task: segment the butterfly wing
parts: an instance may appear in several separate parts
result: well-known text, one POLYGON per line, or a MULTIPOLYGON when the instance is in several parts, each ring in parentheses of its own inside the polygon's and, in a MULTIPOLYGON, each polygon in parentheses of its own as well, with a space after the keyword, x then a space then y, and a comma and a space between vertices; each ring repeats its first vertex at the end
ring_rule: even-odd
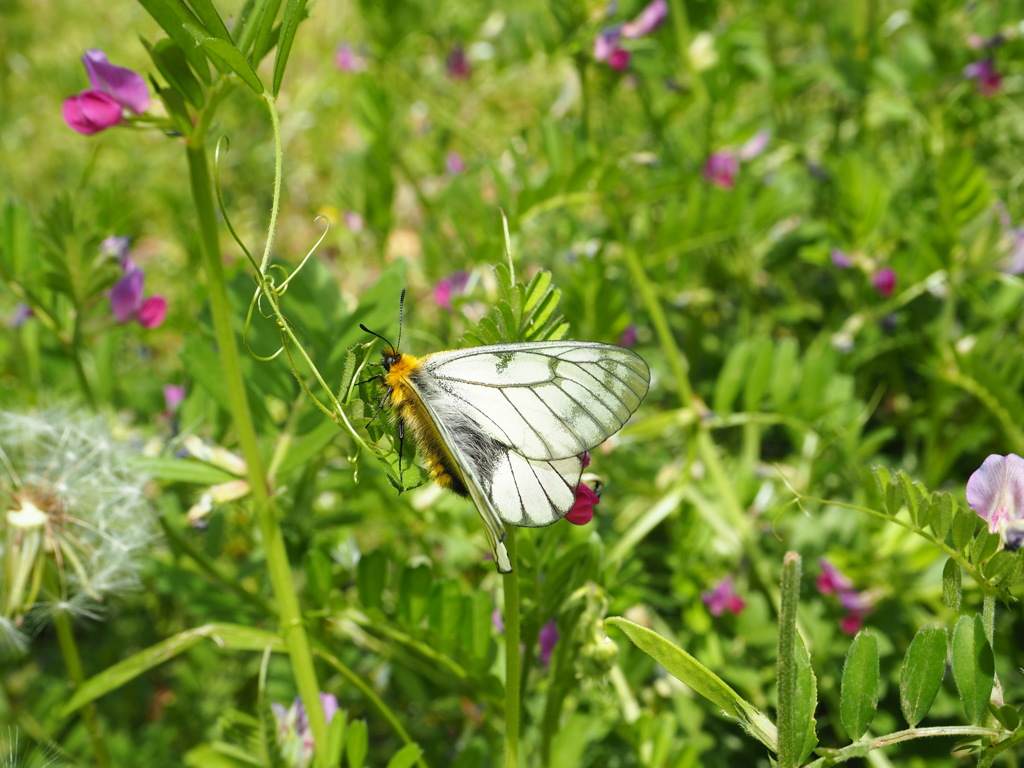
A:
POLYGON ((420 371, 437 383, 436 391, 455 404, 482 433, 527 459, 542 460, 562 459, 578 455, 600 444, 623 426, 648 391, 650 373, 645 361, 630 350, 594 342, 537 342, 485 346, 436 353, 420 358, 420 371))

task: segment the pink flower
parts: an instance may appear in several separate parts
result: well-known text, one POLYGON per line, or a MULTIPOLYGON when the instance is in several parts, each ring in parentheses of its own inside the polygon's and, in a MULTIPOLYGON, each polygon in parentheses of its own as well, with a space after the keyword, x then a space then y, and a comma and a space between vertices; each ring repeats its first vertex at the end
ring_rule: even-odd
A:
POLYGON ((710 183, 723 189, 729 190, 733 188, 739 169, 739 161, 734 153, 727 150, 711 153, 706 162, 703 171, 704 178, 710 183))
POLYGON ((575 525, 586 525, 592 521, 594 514, 594 507, 599 503, 600 499, 596 492, 583 482, 580 482, 576 490, 576 499, 573 506, 565 517, 565 520, 575 525))
POLYGON ((180 404, 184 399, 186 394, 185 387, 177 385, 166 385, 162 388, 165 399, 167 414, 173 414, 177 410, 180 404))
POLYGON ((343 213, 343 220, 350 231, 354 234, 358 234, 364 229, 365 223, 363 217, 357 211, 348 210, 343 213))
POLYGON ((978 91, 984 98, 990 98, 998 94, 1001 88, 1002 75, 996 70, 993 59, 991 57, 966 65, 962 73, 966 79, 976 79, 978 91))
POLYGON ((872 279, 872 286, 885 298, 890 298, 894 293, 897 283, 897 277, 895 271, 890 268, 885 268, 875 273, 872 279))
POLYGON ((452 300, 465 292, 470 276, 468 272, 460 271, 443 278, 434 286, 434 299, 436 304, 443 309, 449 312, 453 310, 452 300))
POLYGON ((470 79, 472 72, 470 64, 461 45, 457 44, 451 48, 446 60, 446 70, 449 78, 457 80, 466 80, 470 79))
POLYGON ((824 557, 818 560, 822 570, 817 579, 817 586, 820 594, 836 594, 838 601, 847 613, 840 623, 841 630, 847 634, 855 634, 863 625, 864 619, 873 609, 872 603, 866 593, 855 590, 852 581, 844 575, 824 557))
POLYGON ((864 615, 857 613, 849 613, 840 622, 840 627, 841 631, 848 635, 854 635, 863 627, 864 621, 864 615))
POLYGON ((766 130, 762 130, 758 132, 740 147, 737 152, 738 159, 745 162, 753 159, 763 153, 767 146, 771 136, 770 132, 766 130))
POLYGON ((167 308, 166 299, 159 294, 143 299, 144 273, 142 269, 132 265, 111 289, 111 312, 118 323, 123 324, 134 318, 146 329, 155 328, 162 324, 166 316, 167 308))
POLYGON ((147 109, 150 99, 148 88, 142 76, 132 70, 111 64, 101 50, 91 49, 84 54, 83 62, 89 77, 91 88, 65 100, 61 106, 65 121, 73 130, 88 135, 96 133, 121 122, 124 109, 140 115, 147 109))
POLYGON ((4 323, 11 328, 21 328, 28 320, 34 316, 34 312, 30 306, 24 302, 20 302, 16 306, 14 310, 4 323))
POLYGON ((491 616, 492 625, 499 634, 503 634, 505 630, 504 624, 500 609, 494 608, 492 612, 492 618, 491 616))
POLYGON ((852 582, 825 558, 820 558, 819 563, 821 571, 817 579, 817 587, 820 593, 825 595, 852 590, 853 586, 852 582))
POLYGON ((64 100, 62 106, 62 115, 67 125, 73 130, 85 135, 91 135, 121 123, 123 112, 121 105, 110 96, 100 91, 87 90, 64 100))
POLYGON ((732 576, 725 576, 712 590, 702 593, 701 598, 713 615, 718 616, 727 611, 737 615, 745 608, 745 602, 736 592, 732 576))
POLYGON ((970 476, 966 488, 966 495, 969 507, 988 523, 989 532, 1000 534, 1007 549, 1016 551, 1024 542, 1024 459, 1014 453, 1003 456, 994 454, 987 457, 979 469, 970 476))
POLYGON ((656 30, 664 21, 667 17, 669 9, 666 0, 655 0, 649 3, 634 20, 623 25, 622 33, 625 38, 636 38, 644 36, 656 30))
POLYGON ((538 640, 538 644, 539 648, 538 657, 545 669, 549 664, 555 646, 559 638, 559 634, 555 620, 553 619, 544 624, 539 633, 538 640))
POLYGON ((445 162, 446 170, 448 174, 453 176, 460 175, 465 172, 467 167, 465 161, 457 151, 449 151, 446 155, 445 162))
MULTIPOLYGON (((305 708, 298 696, 288 709, 276 702, 270 703, 277 725, 277 738, 283 752, 296 758, 296 765, 309 766, 313 758, 314 743, 305 708)), ((340 709, 336 697, 331 694, 320 693, 321 705, 328 725, 340 709)))
POLYGON ((357 73, 365 71, 366 67, 366 60, 355 51, 349 43, 342 43, 335 49, 335 65, 341 71, 351 73, 357 73))

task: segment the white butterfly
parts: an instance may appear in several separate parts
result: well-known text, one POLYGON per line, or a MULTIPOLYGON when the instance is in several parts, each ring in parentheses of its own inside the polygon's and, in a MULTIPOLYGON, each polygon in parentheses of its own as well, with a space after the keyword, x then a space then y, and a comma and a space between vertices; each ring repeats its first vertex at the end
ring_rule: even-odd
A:
POLYGON ((389 389, 384 401, 396 415, 400 440, 409 426, 432 480, 473 500, 483 520, 499 573, 513 570, 505 546, 505 524, 540 528, 558 521, 572 509, 583 468, 583 455, 622 428, 648 391, 650 372, 642 357, 627 349, 602 343, 569 341, 507 343, 438 352, 419 358, 402 353, 380 336, 388 345, 383 354, 383 382, 389 389))

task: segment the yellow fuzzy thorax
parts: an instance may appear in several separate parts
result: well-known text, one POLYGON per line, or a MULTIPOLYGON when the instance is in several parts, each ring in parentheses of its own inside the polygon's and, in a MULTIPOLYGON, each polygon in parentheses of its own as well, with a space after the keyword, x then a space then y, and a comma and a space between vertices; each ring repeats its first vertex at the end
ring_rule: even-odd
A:
POLYGON ((451 489, 461 494, 465 494, 462 481, 453 482, 453 474, 457 474, 454 462, 440 437, 437 428, 428 416, 410 380, 421 363, 417 357, 399 352, 397 358, 388 368, 384 381, 389 390, 389 404, 410 429, 415 439, 430 479, 442 487, 451 489))

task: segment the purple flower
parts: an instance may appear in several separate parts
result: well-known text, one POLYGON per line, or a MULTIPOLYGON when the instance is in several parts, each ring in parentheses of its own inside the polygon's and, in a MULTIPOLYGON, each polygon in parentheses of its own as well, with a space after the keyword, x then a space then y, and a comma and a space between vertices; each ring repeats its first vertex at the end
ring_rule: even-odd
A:
POLYGON ((145 112, 148 106, 150 97, 147 85, 143 77, 132 70, 111 64, 101 50, 91 49, 84 54, 83 61, 93 89, 107 94, 125 108, 137 114, 145 112))
POLYGON ((455 297, 462 295, 465 291, 469 281, 470 273, 463 271, 459 271, 441 279, 434 287, 434 299, 436 304, 450 313, 453 309, 452 302, 455 297))
POLYGON ((844 269, 852 267, 854 262, 850 256, 840 249, 832 249, 830 253, 830 258, 833 265, 839 268, 844 269))
POLYGON ((121 123, 125 109, 140 115, 147 109, 149 101, 149 91, 144 79, 136 71, 110 64, 102 50, 90 49, 83 55, 83 62, 90 80, 91 88, 64 100, 62 107, 63 117, 68 126, 79 133, 90 135, 121 123))
POLYGON ((872 279, 872 286, 885 298, 890 298, 894 293, 897 283, 897 276, 894 270, 890 268, 884 268, 875 273, 872 279))
POLYGON ((634 324, 630 324, 622 333, 618 341, 619 346, 626 347, 632 347, 637 343, 638 335, 637 326, 634 324))
POLYGON ((118 323, 123 324, 134 318, 146 329, 155 328, 162 324, 166 316, 167 308, 166 298, 158 294, 143 300, 144 274, 142 269, 133 265, 113 287, 110 294, 111 302, 111 312, 118 323))
POLYGON ((366 67, 366 60, 355 51, 349 43, 343 43, 338 45, 335 51, 335 65, 341 71, 351 73, 357 73, 365 71, 366 67))
POLYGON ((1010 239, 1010 248, 1009 253, 1002 263, 1002 268, 1005 273, 1015 275, 1024 274, 1024 227, 1018 227, 1009 229, 1010 239))
POLYGON ((1003 456, 994 454, 987 457, 979 469, 970 476, 966 488, 966 496, 970 508, 986 521, 990 532, 1000 534, 1007 549, 1016 551, 1024 541, 1024 459, 1014 453, 1003 456))
POLYGON ((618 25, 604 30, 595 38, 594 49, 594 56, 597 61, 607 62, 610 67, 619 71, 627 69, 630 58, 630 53, 619 46, 622 35, 622 26, 618 25))
POLYGON ((544 624, 539 633, 538 638, 538 642, 539 648, 538 657, 545 668, 549 665, 551 656, 555 646, 559 638, 559 634, 555 620, 553 619, 544 624))
POLYGON ((130 268, 130 261, 128 256, 131 240, 127 235, 118 236, 112 235, 104 239, 100 244, 100 250, 103 257, 117 261, 124 272, 130 268))
POLYGON ((649 3, 634 20, 623 25, 622 33, 625 38, 637 38, 649 34, 658 28, 664 21, 668 14, 668 6, 666 0, 655 0, 649 3))
MULTIPOLYGON (((287 760, 289 765, 304 768, 310 765, 313 757, 314 745, 306 711, 300 699, 296 698, 287 710, 282 704, 275 702, 270 704, 278 726, 278 743, 281 749, 281 756, 287 760)), ((321 693, 320 700, 328 725, 340 708, 334 695, 321 693)))
POLYGON ((493 610, 491 619, 492 625, 499 634, 503 634, 505 630, 503 619, 500 609, 496 607, 493 610))
POLYGON ((598 494, 585 483, 579 482, 576 491, 576 498, 573 506, 567 514, 564 519, 570 523, 579 526, 588 524, 592 521, 594 514, 594 508, 600 501, 598 494))
POLYGON ((852 590, 853 585, 849 578, 844 575, 833 565, 826 558, 820 558, 819 563, 821 571, 817 579, 817 587, 820 593, 825 595, 852 590))
POLYGON ((712 590, 702 593, 701 598, 713 615, 718 616, 727 611, 737 615, 745 608, 745 602, 736 592, 732 576, 726 576, 714 586, 712 590))
POLYGON ((449 78, 457 80, 466 80, 470 79, 472 73, 471 66, 461 45, 456 44, 449 52, 446 61, 446 70, 449 78))
POLYGON ((30 318, 34 316, 34 312, 29 305, 23 302, 19 302, 11 314, 6 321, 6 325, 11 328, 21 328, 30 318))
POLYGON ((727 150, 711 153, 706 162, 703 171, 704 178, 710 183, 723 189, 729 190, 733 188, 739 169, 739 161, 734 153, 727 150))
POLYGON ((966 79, 975 79, 979 94, 986 98, 990 98, 998 94, 1001 88, 1002 75, 995 69, 994 60, 990 57, 971 63, 964 68, 963 74, 966 79))
POLYGON ((465 162, 459 153, 453 150, 446 153, 445 164, 447 173, 453 176, 460 175, 465 172, 467 167, 465 162))

